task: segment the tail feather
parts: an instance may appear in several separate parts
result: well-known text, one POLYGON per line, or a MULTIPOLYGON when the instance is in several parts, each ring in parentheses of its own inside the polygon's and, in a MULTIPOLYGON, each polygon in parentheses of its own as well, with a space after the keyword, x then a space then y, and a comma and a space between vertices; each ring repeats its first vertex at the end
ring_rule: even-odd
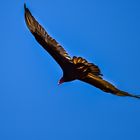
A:
POLYGON ((136 95, 130 94, 124 91, 119 90, 116 94, 116 95, 121 96, 126 96, 133 97, 139 99, 140 99, 140 95, 136 95))

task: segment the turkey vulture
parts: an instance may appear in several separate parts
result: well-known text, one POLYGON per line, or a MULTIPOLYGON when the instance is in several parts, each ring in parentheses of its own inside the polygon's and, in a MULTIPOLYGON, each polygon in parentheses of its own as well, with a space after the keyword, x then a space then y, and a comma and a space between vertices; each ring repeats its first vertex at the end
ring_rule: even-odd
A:
POLYGON ((140 98, 140 96, 138 95, 134 95, 118 89, 113 85, 102 78, 103 75, 102 75, 100 70, 98 66, 92 63, 89 63, 88 61, 81 57, 77 57, 75 56, 71 58, 61 45, 54 39, 50 36, 49 35, 45 30, 37 21, 32 15, 28 8, 27 8, 25 4, 24 3, 25 15, 25 21, 29 29, 35 38, 44 49, 53 57, 63 70, 63 77, 60 79, 59 84, 62 84, 63 82, 67 82, 75 80, 80 80, 84 82, 88 83, 100 89, 105 92, 120 96, 128 96, 138 98, 140 98))

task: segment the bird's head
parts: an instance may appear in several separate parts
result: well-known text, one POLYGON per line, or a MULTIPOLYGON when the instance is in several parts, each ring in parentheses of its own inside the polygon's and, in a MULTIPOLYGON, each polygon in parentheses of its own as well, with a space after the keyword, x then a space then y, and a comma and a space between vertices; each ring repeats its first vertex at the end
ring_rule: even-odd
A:
POLYGON ((64 77, 63 77, 59 80, 58 85, 60 85, 65 82, 65 81, 64 77))

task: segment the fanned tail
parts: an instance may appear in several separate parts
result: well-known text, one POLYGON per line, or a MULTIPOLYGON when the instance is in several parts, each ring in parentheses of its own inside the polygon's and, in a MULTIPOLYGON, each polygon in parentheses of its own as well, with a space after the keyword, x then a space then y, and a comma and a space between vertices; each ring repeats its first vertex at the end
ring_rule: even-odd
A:
POLYGON ((133 97, 139 99, 140 99, 140 95, 136 95, 130 94, 124 91, 118 90, 118 93, 117 91, 116 95, 121 96, 126 96, 133 97))

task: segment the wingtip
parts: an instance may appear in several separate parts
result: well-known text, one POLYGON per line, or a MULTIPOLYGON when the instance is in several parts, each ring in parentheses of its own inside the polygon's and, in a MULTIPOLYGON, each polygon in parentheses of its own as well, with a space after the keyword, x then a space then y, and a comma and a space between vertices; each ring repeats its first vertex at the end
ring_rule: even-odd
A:
POLYGON ((24 3, 24 9, 26 9, 26 3, 24 3))
POLYGON ((24 4, 24 9, 26 10, 27 9, 26 4, 25 2, 24 4))

